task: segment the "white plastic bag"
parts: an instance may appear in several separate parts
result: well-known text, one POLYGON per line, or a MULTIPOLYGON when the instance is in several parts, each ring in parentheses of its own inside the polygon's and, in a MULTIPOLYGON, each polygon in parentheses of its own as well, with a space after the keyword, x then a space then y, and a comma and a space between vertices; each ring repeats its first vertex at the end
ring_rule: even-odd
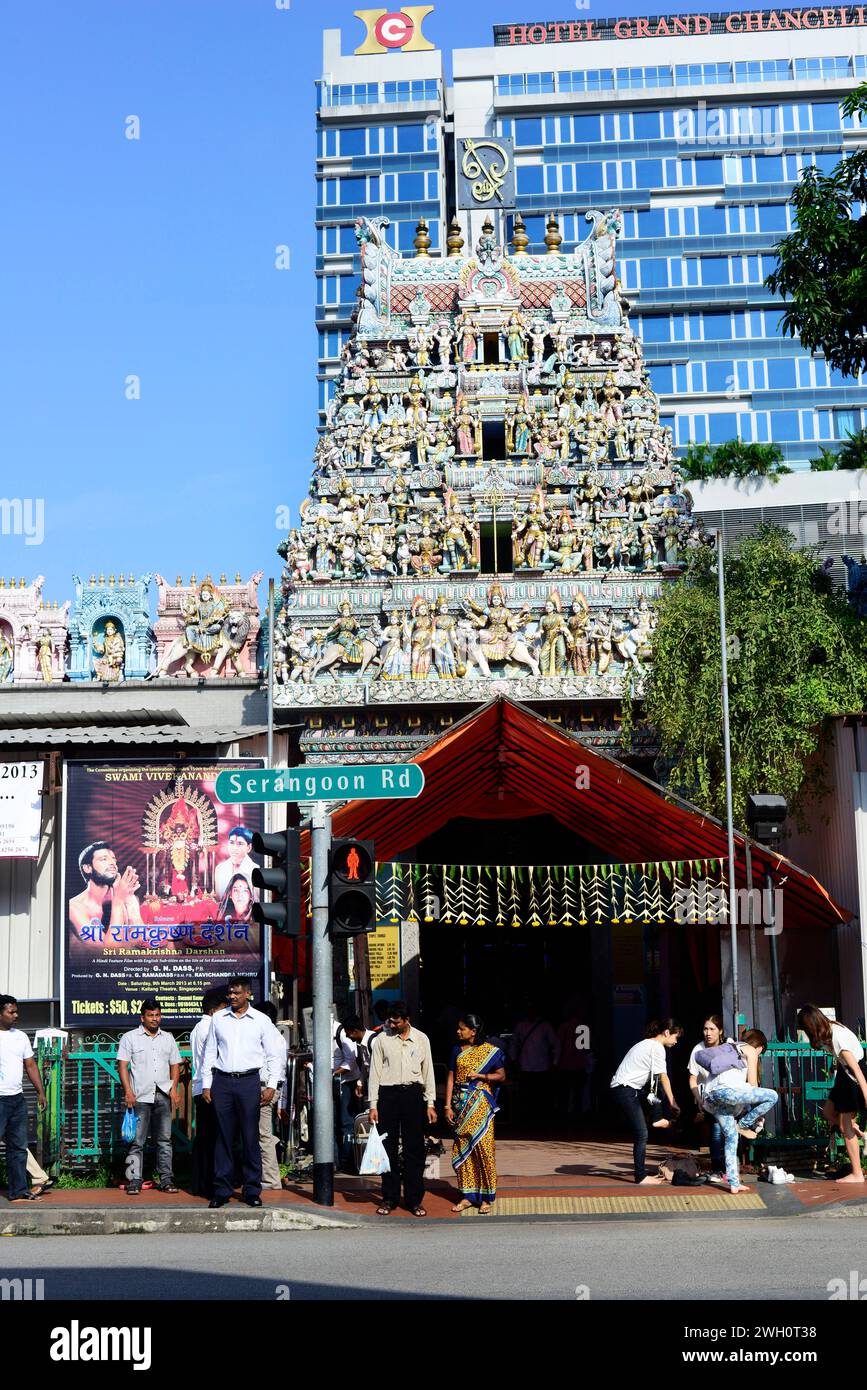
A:
POLYGON ((387 1135, 380 1135, 376 1126, 372 1125, 359 1168, 360 1175, 371 1175, 378 1176, 390 1172, 390 1162, 383 1142, 387 1135))

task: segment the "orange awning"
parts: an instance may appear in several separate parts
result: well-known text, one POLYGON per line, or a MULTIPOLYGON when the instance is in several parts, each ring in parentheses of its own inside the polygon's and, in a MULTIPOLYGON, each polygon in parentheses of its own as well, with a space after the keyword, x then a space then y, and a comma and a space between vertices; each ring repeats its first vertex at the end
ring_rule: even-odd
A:
MULTIPOLYGON (((614 859, 624 863, 666 860, 727 859, 727 833, 719 821, 682 802, 667 800, 661 788, 608 755, 596 751, 575 736, 556 728, 536 713, 503 697, 477 710, 411 760, 423 767, 426 782, 418 800, 350 802, 333 813, 333 835, 373 839, 378 862, 385 862, 407 852, 452 819, 462 817, 486 819, 548 814, 614 859), (579 790, 575 782, 578 768, 587 768, 586 787, 579 790)), ((836 903, 816 879, 779 854, 753 846, 754 886, 761 888, 766 864, 784 891, 785 927, 830 926, 848 922, 853 914, 836 903)), ((736 887, 745 888, 744 837, 736 835, 736 887)), ((302 857, 309 856, 309 831, 302 834, 302 857)))

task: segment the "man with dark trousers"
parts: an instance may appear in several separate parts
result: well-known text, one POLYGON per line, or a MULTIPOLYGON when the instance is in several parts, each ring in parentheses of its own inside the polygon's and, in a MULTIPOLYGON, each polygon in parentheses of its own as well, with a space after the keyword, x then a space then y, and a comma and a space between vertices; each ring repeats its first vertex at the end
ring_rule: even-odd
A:
POLYGON ((387 1022, 389 1033, 381 1033, 372 1044, 368 1087, 371 1123, 381 1127, 386 1136, 384 1141, 391 1168, 383 1177, 382 1203, 377 1209, 377 1215, 390 1215, 401 1201, 401 1175, 398 1164, 399 1140, 403 1145, 403 1188, 406 1207, 418 1218, 427 1215, 422 1203, 424 1193, 425 1125, 436 1123, 434 1072, 429 1038, 411 1025, 407 1006, 402 1000, 391 1004, 387 1022))
POLYGON ((249 978, 235 977, 228 982, 229 1008, 214 1013, 205 1046, 202 1073, 204 1102, 213 1104, 217 1129, 214 1170, 214 1194, 209 1204, 212 1209, 224 1206, 233 1194, 233 1145, 236 1134, 240 1133, 242 1152, 242 1199, 250 1207, 261 1207, 262 1167, 259 1134, 260 1106, 272 1103, 283 1065, 281 1038, 276 1028, 264 1014, 250 1007, 252 988, 249 978), (260 1084, 260 1069, 265 1068, 266 1085, 260 1084))
POLYGON ((202 1197, 213 1198, 214 1158, 216 1139, 216 1123, 213 1105, 205 1102, 202 1095, 203 1084, 202 1079, 204 1052, 213 1014, 219 1009, 225 1009, 228 1004, 225 987, 217 987, 207 991, 202 1000, 202 1016, 191 1032, 190 1041, 192 1068, 192 1090, 195 1114, 195 1133, 192 1151, 192 1193, 202 1197))

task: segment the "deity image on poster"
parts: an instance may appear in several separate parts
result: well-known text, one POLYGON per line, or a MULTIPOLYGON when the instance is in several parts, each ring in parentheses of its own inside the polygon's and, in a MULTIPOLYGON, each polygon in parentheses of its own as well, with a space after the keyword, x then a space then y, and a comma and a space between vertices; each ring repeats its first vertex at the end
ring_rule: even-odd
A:
MULTIPOLYGON (((166 1023, 190 1022, 198 1016, 201 993, 237 973, 261 977, 263 967, 261 929, 254 919, 252 836, 262 828, 262 806, 224 806, 214 795, 217 773, 238 763, 223 762, 199 766, 70 763, 67 772, 64 900, 66 925, 65 1020, 72 1027, 83 1017, 104 1023, 134 1016, 143 994, 154 993, 160 998, 166 1023)), ((261 766, 260 762, 245 760, 243 767, 261 766)))

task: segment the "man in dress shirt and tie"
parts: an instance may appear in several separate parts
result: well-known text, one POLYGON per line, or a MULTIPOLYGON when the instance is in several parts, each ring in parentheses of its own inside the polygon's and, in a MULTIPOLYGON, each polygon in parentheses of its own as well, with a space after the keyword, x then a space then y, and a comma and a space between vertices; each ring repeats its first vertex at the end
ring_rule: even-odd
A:
POLYGON ((406 1004, 400 1001, 391 1004, 387 1021, 389 1032, 380 1034, 372 1046, 368 1089, 371 1124, 381 1125, 387 1136, 384 1142, 392 1170, 383 1176, 382 1204, 376 1209, 378 1215, 389 1215, 400 1202, 401 1176, 398 1164, 399 1136, 403 1138, 403 1184, 406 1207, 418 1218, 427 1214, 421 1203, 424 1195, 425 1133, 426 1123, 436 1124, 435 1083, 430 1044, 427 1035, 411 1026, 406 1004))
POLYGON ((233 1193, 233 1146, 236 1133, 240 1131, 242 1150, 242 1198, 249 1207, 261 1207, 262 1165, 259 1138, 260 1105, 270 1106, 280 1079, 283 1062, 282 1040, 276 1028, 264 1014, 250 1007, 252 988, 249 978, 235 977, 227 985, 229 1007, 214 1014, 205 1047, 202 1072, 202 1095, 206 1103, 213 1104, 217 1127, 214 1175, 214 1195, 209 1205, 216 1209, 226 1204, 233 1193), (266 1086, 260 1084, 260 1070, 265 1066, 266 1086))

